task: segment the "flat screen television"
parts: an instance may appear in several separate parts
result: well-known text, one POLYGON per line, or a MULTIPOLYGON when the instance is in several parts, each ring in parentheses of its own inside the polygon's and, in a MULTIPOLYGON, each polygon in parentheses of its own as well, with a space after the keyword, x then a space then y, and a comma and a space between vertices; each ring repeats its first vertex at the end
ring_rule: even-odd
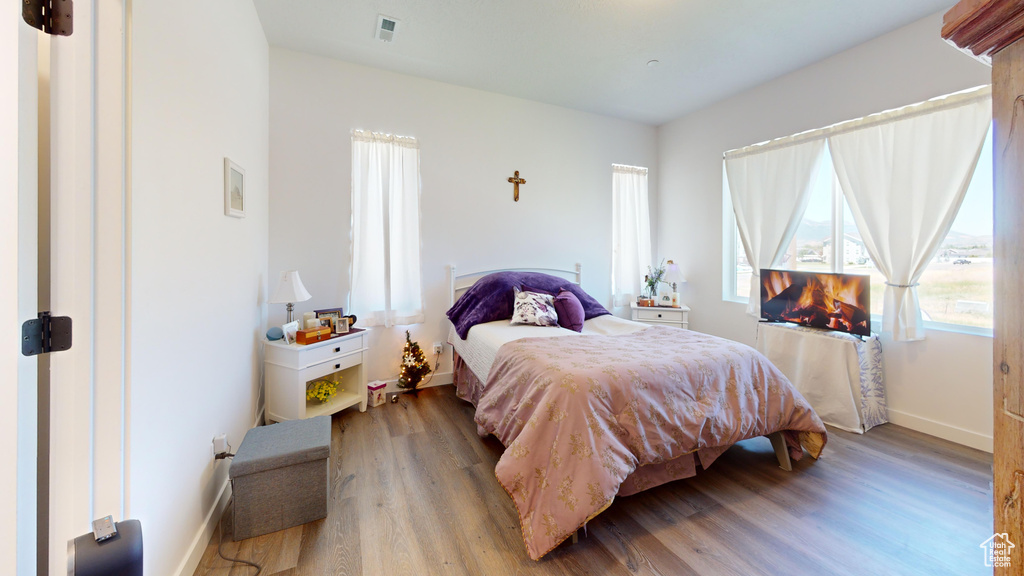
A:
POLYGON ((862 336, 870 336, 870 275, 860 275, 761 269, 761 319, 775 322, 790 322, 802 325, 835 330, 862 336))

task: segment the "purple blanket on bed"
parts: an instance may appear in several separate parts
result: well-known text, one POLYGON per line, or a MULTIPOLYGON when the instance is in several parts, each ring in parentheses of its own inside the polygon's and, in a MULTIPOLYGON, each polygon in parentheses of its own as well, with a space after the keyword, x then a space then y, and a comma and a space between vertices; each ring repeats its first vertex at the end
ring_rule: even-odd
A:
POLYGON ((465 339, 471 327, 477 324, 511 318, 513 314, 514 301, 513 286, 520 286, 524 284, 532 288, 555 294, 561 289, 570 290, 580 301, 584 310, 584 319, 589 319, 611 313, 573 282, 547 274, 532 272, 499 272, 480 278, 447 312, 447 316, 453 324, 460 338, 465 339))

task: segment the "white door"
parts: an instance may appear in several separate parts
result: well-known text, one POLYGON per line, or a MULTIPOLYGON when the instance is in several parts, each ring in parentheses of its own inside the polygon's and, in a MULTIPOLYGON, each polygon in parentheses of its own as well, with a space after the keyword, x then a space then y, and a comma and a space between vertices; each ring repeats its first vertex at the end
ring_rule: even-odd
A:
POLYGON ((117 521, 125 518, 127 436, 124 413, 126 349, 127 210, 124 186, 126 166, 125 9, 119 0, 104 1, 100 10, 88 0, 75 3, 75 35, 50 39, 21 20, 20 2, 10 0, 0 14, 0 77, 8 81, 0 82, 0 464, 0 575, 29 576, 37 573, 37 358, 21 355, 21 324, 37 315, 38 200, 39 44, 50 48, 50 142, 42 167, 51 159, 51 311, 74 318, 75 332, 73 350, 51 356, 50 465, 49 533, 40 543, 48 552, 49 573, 58 574, 67 563, 67 542, 90 529, 91 519, 112 513, 117 521))
POLYGON ((0 574, 26 576, 36 574, 36 440, 37 436, 36 397, 36 359, 21 356, 20 323, 36 316, 37 265, 36 261, 37 167, 36 161, 37 131, 36 52, 37 32, 20 21, 20 3, 10 0, 0 15, 0 78, 6 79, 0 85, 0 250, 0 463, 0 552, 0 574))
POLYGON ((91 530, 91 521, 111 514, 116 522, 129 517, 126 507, 127 436, 125 410, 127 391, 126 318, 131 304, 126 300, 128 271, 125 149, 127 134, 125 79, 126 44, 124 4, 118 0, 80 0, 74 3, 74 33, 68 37, 49 37, 50 215, 50 309, 54 315, 70 316, 75 324, 72 349, 50 355, 48 564, 50 574, 59 574, 67 564, 68 542, 91 530))

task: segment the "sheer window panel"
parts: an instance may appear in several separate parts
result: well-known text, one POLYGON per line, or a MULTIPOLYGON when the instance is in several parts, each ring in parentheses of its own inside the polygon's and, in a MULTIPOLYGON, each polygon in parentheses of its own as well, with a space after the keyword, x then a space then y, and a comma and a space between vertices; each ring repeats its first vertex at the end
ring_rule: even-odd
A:
POLYGON ((886 278, 881 331, 890 332, 895 341, 923 340, 926 335, 918 285, 952 227, 980 158, 991 117, 991 101, 983 90, 944 97, 855 121, 849 130, 835 132, 829 136, 829 149, 846 198, 874 264, 886 278))
POLYGON ((725 161, 730 193, 740 239, 751 271, 750 290, 746 312, 753 317, 760 317, 759 274, 761 268, 777 268, 782 264, 788 247, 806 207, 812 183, 816 180, 823 155, 825 139, 814 139, 790 145, 766 149, 758 145, 726 153, 725 161))
POLYGON ((651 255, 650 223, 648 189, 648 168, 614 164, 613 169, 612 193, 613 207, 612 239, 613 243, 612 264, 612 290, 613 306, 626 306, 641 294, 643 278, 652 262, 651 255))
POLYGON ((352 265, 349 309, 359 311, 360 323, 365 326, 387 326, 424 322, 420 254, 420 183, 418 143, 414 138, 355 131, 352 138, 352 265))
POLYGON ((993 328, 993 207, 992 134, 989 130, 974 173, 958 213, 938 252, 920 278, 918 292, 922 313, 926 321, 986 329, 993 328))

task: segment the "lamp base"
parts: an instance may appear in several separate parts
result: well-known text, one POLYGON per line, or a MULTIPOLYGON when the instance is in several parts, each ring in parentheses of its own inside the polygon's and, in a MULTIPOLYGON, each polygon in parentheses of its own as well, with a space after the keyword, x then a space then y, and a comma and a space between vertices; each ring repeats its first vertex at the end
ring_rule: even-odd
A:
POLYGON ((293 320, 293 310, 294 304, 292 303, 288 303, 286 308, 287 310, 287 318, 286 323, 291 323, 293 320))

